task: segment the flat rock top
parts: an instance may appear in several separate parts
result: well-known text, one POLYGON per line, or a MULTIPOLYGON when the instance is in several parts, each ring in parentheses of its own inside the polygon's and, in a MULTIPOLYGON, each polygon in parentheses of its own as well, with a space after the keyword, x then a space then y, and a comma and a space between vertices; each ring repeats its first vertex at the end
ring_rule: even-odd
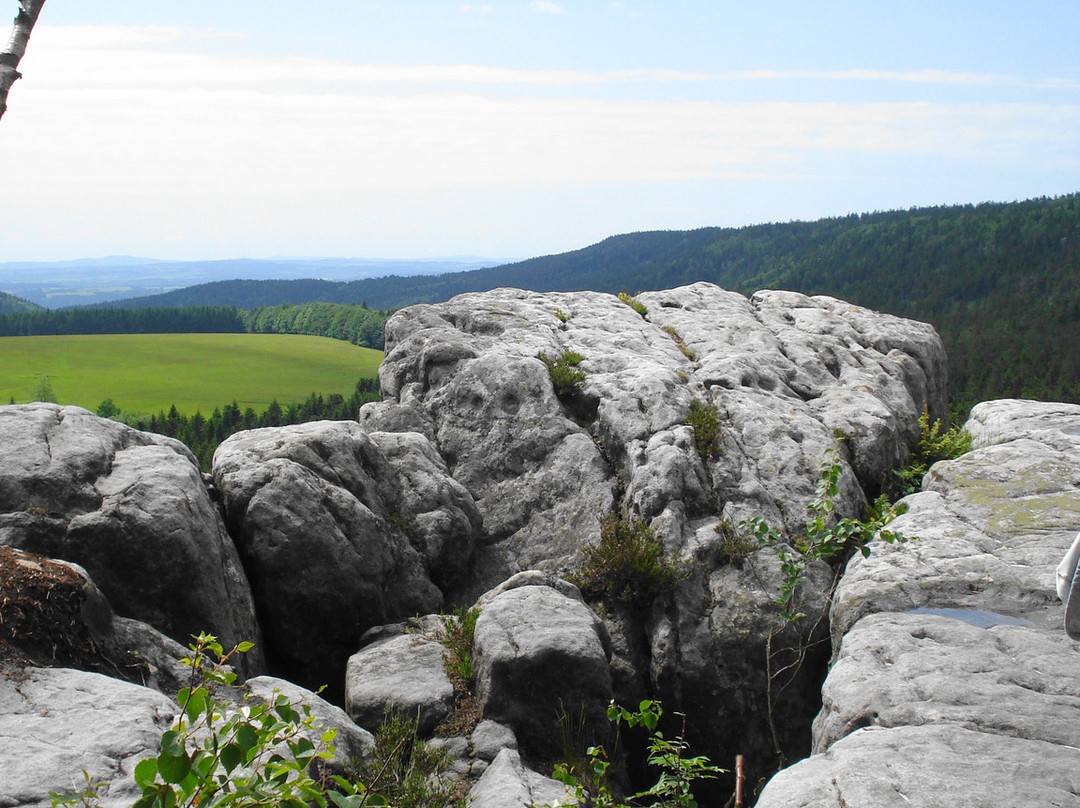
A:
POLYGON ((847 804, 938 806, 946 792, 951 806, 1018 805, 1080 806, 1080 643, 1068 639, 1063 628, 1064 607, 1055 592, 1055 569, 1080 529, 1080 406, 1008 400, 977 405, 966 427, 974 436, 974 449, 962 458, 933 465, 923 482, 923 491, 908 498, 909 510, 891 526, 918 539, 907 544, 876 548, 870 557, 853 559, 837 590, 831 617, 836 658, 823 689, 823 708, 814 725, 815 755, 776 775, 763 792, 758 808, 847 804))

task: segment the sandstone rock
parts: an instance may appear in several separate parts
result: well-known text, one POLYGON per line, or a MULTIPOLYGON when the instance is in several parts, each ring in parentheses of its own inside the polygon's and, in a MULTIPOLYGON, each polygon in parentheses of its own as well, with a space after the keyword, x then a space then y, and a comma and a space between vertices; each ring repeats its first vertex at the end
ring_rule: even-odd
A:
MULTIPOLYGON (((584 545, 599 540, 599 517, 618 507, 649 519, 668 550, 694 569, 686 583, 642 613, 618 617, 617 697, 629 701, 647 691, 690 715, 691 731, 708 753, 728 759, 739 751, 760 762, 773 754, 764 710, 766 645, 781 625, 773 600, 780 575, 774 555, 756 551, 734 566, 724 550, 725 530, 756 514, 782 530, 801 531, 826 451, 839 443, 842 469, 838 511, 856 516, 878 489, 888 466, 904 462, 918 439, 918 414, 945 415, 945 354, 931 326, 875 313, 829 298, 770 292, 747 297, 700 283, 636 296, 648 309, 644 317, 611 295, 586 292, 540 294, 510 289, 461 296, 443 304, 411 307, 395 314, 386 325, 386 358, 379 372, 383 402, 365 406, 360 419, 372 430, 417 430, 429 436, 452 474, 471 493, 485 525, 470 587, 454 594, 464 604, 517 571, 533 568, 557 575, 580 561, 584 545), (701 457, 687 416, 693 399, 715 408, 722 425, 720 456, 701 457), (583 355, 584 385, 576 395, 557 395, 540 354, 555 359, 568 350, 583 355), (736 749, 729 729, 733 724, 744 728, 736 749)), ((806 727, 817 705, 815 668, 824 663, 825 649, 788 688, 773 717, 778 728, 806 727)), ((826 608, 831 569, 814 567, 802 594, 809 617, 792 646, 808 638, 826 608)), ((784 742, 809 751, 809 731, 802 729, 784 742)))
MULTIPOLYGON (((75 407, 34 404, 0 407, 0 543, 80 564, 88 571, 118 613, 145 622, 182 642, 200 631, 215 633, 225 645, 261 640, 248 582, 236 551, 190 452, 175 440, 140 432, 75 407)), ((261 649, 251 653, 245 663, 251 672, 262 669, 261 649)))
POLYGON ((470 742, 473 753, 477 758, 490 762, 504 749, 517 750, 517 741, 516 736, 511 728, 490 719, 486 719, 479 722, 470 737, 470 742))
POLYGON ((1080 504, 1078 489, 1080 407, 1008 401, 979 404, 969 422, 977 448, 958 459, 934 464, 923 481, 924 492, 905 498, 910 510, 890 526, 918 539, 908 544, 877 548, 869 558, 853 558, 837 590, 831 616, 836 660, 823 689, 823 708, 814 725, 816 754, 777 775, 763 791, 757 808, 851 804, 938 806, 945 794, 950 805, 1080 805, 1077 748, 1080 737, 1080 646, 1062 631, 1063 608, 1055 593, 1054 570, 1075 536, 1080 504))
POLYGON ((170 699, 152 690, 95 673, 65 669, 29 668, 16 675, 0 673, 0 758, 3 762, 3 775, 0 779, 0 805, 16 808, 45 808, 51 804, 48 792, 70 793, 85 787, 84 772, 107 785, 102 794, 102 805, 108 808, 131 805, 141 794, 131 775, 137 761, 158 753, 162 732, 168 728, 178 708, 170 699))
POLYGON ((317 422, 238 433, 221 444, 214 457, 214 479, 223 496, 227 520, 251 576, 271 659, 290 678, 313 689, 326 685, 331 699, 339 700, 343 691, 342 676, 347 658, 356 650, 363 631, 402 616, 438 611, 443 597, 427 575, 424 558, 410 542, 404 528, 402 487, 384 453, 358 424, 347 422, 317 422))
POLYGON ((562 748, 557 716, 561 706, 575 721, 580 713, 583 721, 596 727, 606 725, 606 707, 612 696, 608 659, 611 647, 602 623, 585 604, 546 586, 519 586, 482 601, 482 609, 476 624, 474 648, 477 702, 485 718, 511 726, 521 746, 534 754, 552 756, 562 748))
POLYGON ((376 641, 349 657, 345 682, 345 703, 348 714, 359 725, 373 729, 383 723, 387 707, 409 719, 418 718, 418 733, 424 736, 429 735, 436 725, 450 713, 454 706, 454 689, 445 671, 443 659, 446 649, 440 642, 417 633, 408 633, 376 641))
POLYGON ((317 731, 308 735, 313 744, 318 744, 325 729, 334 729, 336 733, 334 738, 335 754, 329 762, 329 773, 348 776, 353 765, 358 762, 365 763, 370 762, 375 742, 371 733, 354 723, 344 710, 324 700, 321 696, 285 680, 267 676, 261 676, 246 680, 244 688, 251 696, 266 703, 272 703, 280 696, 284 696, 293 704, 309 710, 317 731))
POLYGON ((981 628, 959 619, 928 614, 874 614, 858 622, 843 639, 840 652, 823 689, 823 707, 814 729, 815 751, 821 752, 862 725, 890 727, 947 724, 983 732, 1080 748, 1080 649, 1061 632, 1050 634, 1024 626, 1001 624, 981 628))
POLYGON ((861 729, 832 745, 826 753, 814 756, 776 775, 766 786, 755 805, 759 808, 836 808, 840 806, 873 806, 877 808, 938 808, 946 803, 951 808, 982 808, 1007 805, 1057 806, 1067 808, 1080 806, 1077 750, 1041 741, 1021 739, 974 731, 950 724, 861 729))
POLYGON ((503 749, 469 792, 468 801, 471 808, 531 808, 535 806, 574 804, 562 783, 532 771, 522 762, 518 752, 510 749, 503 749))

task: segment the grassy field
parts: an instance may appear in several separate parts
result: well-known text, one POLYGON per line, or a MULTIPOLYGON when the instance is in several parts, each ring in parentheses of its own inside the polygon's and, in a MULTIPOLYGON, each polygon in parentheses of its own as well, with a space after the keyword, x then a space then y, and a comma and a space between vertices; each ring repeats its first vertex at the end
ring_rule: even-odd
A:
POLYGON ((306 399, 311 393, 350 395, 359 379, 375 377, 383 353, 329 338, 292 335, 256 334, 154 334, 21 337, 0 337, 0 403, 32 401, 43 376, 48 376, 57 402, 94 410, 108 397, 124 412, 156 413, 175 404, 180 413, 209 415, 215 408, 236 401, 241 410, 249 406, 261 414, 275 398, 282 405, 306 399))

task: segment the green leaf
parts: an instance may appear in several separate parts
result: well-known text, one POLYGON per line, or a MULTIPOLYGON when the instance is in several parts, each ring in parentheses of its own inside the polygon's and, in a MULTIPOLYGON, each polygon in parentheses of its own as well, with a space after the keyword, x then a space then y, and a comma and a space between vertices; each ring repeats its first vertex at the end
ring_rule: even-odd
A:
POLYGON ((190 773, 192 762, 186 753, 179 756, 159 754, 157 768, 161 778, 167 783, 178 784, 190 773))
POLYGON ((231 772, 238 766, 244 762, 245 752, 236 742, 226 745, 221 751, 220 760, 222 765, 227 772, 231 772))
POLYGON ((243 724, 238 727, 236 734, 236 742, 246 755, 259 744, 259 738, 254 728, 247 724, 243 724))
POLYGON ((161 751, 159 757, 179 757, 186 756, 185 740, 183 735, 179 732, 175 730, 168 730, 162 734, 161 745, 161 751))
POLYGON ((144 789, 155 782, 158 770, 156 758, 148 758, 139 762, 134 769, 134 777, 136 784, 144 789))
POLYGON ((246 653, 255 647, 254 643, 247 641, 243 641, 237 644, 236 649, 239 653, 246 653))

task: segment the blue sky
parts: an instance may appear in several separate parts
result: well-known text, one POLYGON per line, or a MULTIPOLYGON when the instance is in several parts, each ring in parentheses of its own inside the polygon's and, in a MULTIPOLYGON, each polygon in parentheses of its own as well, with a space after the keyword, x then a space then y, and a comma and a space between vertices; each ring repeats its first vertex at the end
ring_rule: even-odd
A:
POLYGON ((181 259, 280 256, 425 257, 463 255, 525 257, 573 249, 625 231, 740 225, 925 205, 1018 199, 1080 191, 1080 2, 664 2, 321 0, 317 3, 183 0, 47 0, 0 127, 0 171, 6 192, 0 199, 0 261, 49 260, 119 254, 181 259))

